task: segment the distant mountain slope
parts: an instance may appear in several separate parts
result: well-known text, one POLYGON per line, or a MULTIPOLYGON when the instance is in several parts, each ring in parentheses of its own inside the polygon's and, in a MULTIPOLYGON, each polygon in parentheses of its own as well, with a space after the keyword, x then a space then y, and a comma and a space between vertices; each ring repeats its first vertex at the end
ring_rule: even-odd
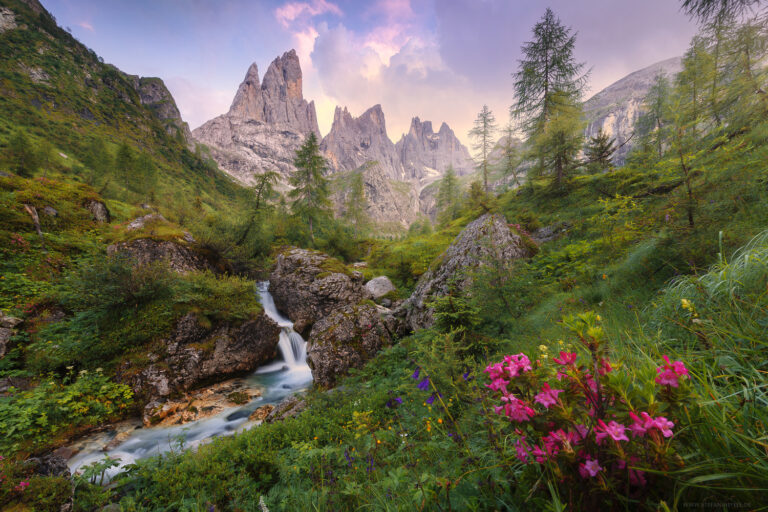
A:
POLYGON ((657 63, 632 73, 612 84, 596 94, 584 103, 584 113, 588 123, 585 136, 590 137, 596 135, 600 129, 616 139, 617 146, 621 146, 615 155, 614 161, 619 164, 623 163, 632 146, 632 141, 627 143, 634 130, 634 125, 641 113, 643 100, 647 94, 657 74, 662 72, 671 77, 680 71, 682 66, 680 57, 675 57, 657 63))
POLYGON ((189 208, 191 198, 199 197, 199 206, 220 205, 242 194, 243 189, 191 152, 188 126, 182 119, 172 96, 161 79, 130 75, 107 63, 58 25, 54 19, 37 0, 1 0, 0 5, 0 131, 0 154, 14 133, 21 129, 29 135, 33 144, 51 143, 57 167, 75 180, 89 180, 107 196, 134 203, 150 201, 180 210, 189 208), (142 158, 146 168, 141 177, 132 175, 136 168, 120 168, 110 159, 92 169, 88 168, 89 149, 96 140, 103 141, 108 154, 114 155, 121 145, 130 148, 134 160, 142 158))

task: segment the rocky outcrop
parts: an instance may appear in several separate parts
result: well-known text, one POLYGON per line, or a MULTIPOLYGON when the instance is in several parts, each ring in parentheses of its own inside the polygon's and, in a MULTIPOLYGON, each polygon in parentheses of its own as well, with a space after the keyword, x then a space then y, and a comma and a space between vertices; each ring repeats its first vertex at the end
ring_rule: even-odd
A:
POLYGON ((4 7, 0 7, 0 34, 6 31, 11 30, 17 27, 15 18, 15 14, 9 9, 4 7))
POLYGON ((390 293, 396 291, 395 287, 388 277, 384 276, 379 276, 368 281, 365 285, 365 287, 374 300, 379 299, 390 293))
POLYGON ((4 357, 10 348, 10 342, 11 338, 15 333, 15 327, 23 321, 17 318, 5 315, 1 310, 0 312, 0 360, 4 357))
POLYGON ((192 135, 188 124, 184 122, 174 99, 162 80, 154 77, 142 77, 135 82, 137 91, 142 105, 146 107, 159 119, 164 123, 167 134, 175 137, 180 136, 187 145, 191 144, 192 140, 192 135))
POLYGON ((618 148, 614 156, 614 162, 619 165, 623 164, 627 155, 631 149, 634 139, 630 141, 634 131, 635 125, 643 110, 643 102, 657 75, 661 72, 671 78, 682 69, 681 58, 677 57, 662 61, 630 74, 602 90, 596 94, 584 103, 584 115, 588 122, 585 134, 588 138, 597 135, 600 130, 614 138, 618 148))
POLYGON ((93 220, 99 223, 108 223, 111 221, 111 217, 110 213, 105 204, 101 201, 91 199, 85 203, 85 207, 91 214, 93 220))
POLYGON ((413 117, 408 133, 402 136, 396 145, 396 150, 408 177, 423 182, 430 179, 434 180, 444 174, 448 167, 452 167, 458 176, 471 173, 474 167, 469 151, 458 139, 446 123, 442 123, 438 132, 434 133, 431 121, 422 121, 417 117, 413 117))
POLYGON ((219 381, 253 370, 274 358, 276 354, 280 330, 276 323, 263 314, 237 325, 226 322, 211 326, 207 320, 203 320, 193 313, 189 313, 180 319, 171 334, 157 344, 157 349, 149 355, 150 365, 137 369, 131 362, 124 363, 117 373, 120 380, 129 384, 137 395, 149 402, 166 398, 173 393, 180 393, 213 381, 219 381))
POLYGON ((376 355, 379 350, 390 343, 390 334, 382 321, 378 308, 369 301, 353 306, 343 306, 315 323, 310 334, 307 352, 308 363, 312 369, 314 383, 325 388, 333 387, 338 379, 348 373, 350 368, 359 368, 376 355))
POLYGON ((223 170, 244 184, 253 184, 254 175, 270 170, 280 172, 285 178, 295 169, 293 165, 295 153, 311 131, 319 135, 314 103, 304 100, 302 90, 302 74, 297 53, 292 50, 273 60, 265 74, 263 83, 259 82, 258 68, 255 63, 251 65, 235 96, 229 112, 207 122, 192 132, 194 139, 208 146, 212 156, 223 170))
POLYGON ((500 214, 486 214, 467 225, 442 255, 440 263, 422 275, 413 293, 400 307, 394 316, 404 316, 408 327, 413 330, 431 327, 433 323, 433 310, 426 305, 434 297, 446 295, 452 286, 457 286, 461 289, 466 289, 471 282, 473 270, 492 261, 505 262, 530 256, 529 252, 526 248, 521 237, 510 229, 505 218, 500 214))
POLYGON ((166 261, 170 269, 179 273, 206 270, 216 271, 217 269, 207 257, 185 245, 169 240, 157 240, 150 238, 139 238, 132 241, 114 244, 107 247, 107 255, 121 254, 126 255, 140 265, 162 261, 166 261))
POLYGON ((394 145, 387 135, 385 119, 381 106, 377 104, 367 110, 357 118, 353 117, 346 108, 336 107, 333 124, 329 133, 322 141, 321 148, 332 170, 336 172, 356 169, 370 162, 376 162, 387 179, 401 181, 406 178, 404 170, 397 153, 394 145))
POLYGON ((363 274, 357 271, 349 271, 338 261, 324 254, 312 250, 293 248, 285 251, 278 255, 276 265, 269 278, 269 289, 277 308, 288 316, 294 323, 294 329, 305 337, 314 323, 341 307, 356 304, 369 296, 363 285, 363 274))
POLYGON ((266 423, 271 423, 284 420, 296 416, 305 409, 307 405, 306 401, 295 396, 291 396, 280 403, 270 412, 266 418, 266 423))

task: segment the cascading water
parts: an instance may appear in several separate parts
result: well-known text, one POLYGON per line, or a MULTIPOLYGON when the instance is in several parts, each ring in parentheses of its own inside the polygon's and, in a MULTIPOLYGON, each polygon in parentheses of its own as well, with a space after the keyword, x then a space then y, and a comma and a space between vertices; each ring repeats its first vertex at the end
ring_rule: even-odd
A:
MULTIPOLYGON (((139 421, 126 422, 118 429, 98 434, 75 443, 73 447, 81 450, 67 462, 73 474, 80 467, 108 456, 120 459, 120 466, 132 463, 139 459, 163 453, 175 447, 182 441, 185 447, 194 447, 214 437, 231 434, 249 427, 248 417, 259 407, 269 404, 277 404, 287 397, 307 388, 313 379, 306 361, 306 342, 293 328, 293 323, 279 313, 268 290, 269 282, 262 282, 256 286, 265 314, 279 325, 281 329, 278 346, 282 361, 275 361, 259 368, 244 380, 248 387, 261 390, 262 395, 243 406, 230 408, 214 416, 197 421, 166 427, 142 428, 139 421), (118 444, 113 441, 121 428, 125 440, 118 444)), ((120 470, 118 466, 111 470, 107 476, 111 477, 120 470)))

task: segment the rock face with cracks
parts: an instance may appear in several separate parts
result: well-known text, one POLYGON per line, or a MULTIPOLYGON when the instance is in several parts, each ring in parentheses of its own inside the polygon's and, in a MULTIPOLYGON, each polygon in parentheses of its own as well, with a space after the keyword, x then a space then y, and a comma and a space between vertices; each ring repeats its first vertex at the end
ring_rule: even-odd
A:
POLYGON ((432 298, 448 294, 452 285, 464 290, 471 284, 471 271, 492 261, 502 262, 530 256, 520 236, 511 230, 505 218, 500 214, 486 214, 467 225, 455 239, 442 256, 440 263, 423 274, 413 293, 394 314, 398 316, 404 316, 407 326, 413 330, 430 327, 434 322, 432 309, 427 305, 432 298))

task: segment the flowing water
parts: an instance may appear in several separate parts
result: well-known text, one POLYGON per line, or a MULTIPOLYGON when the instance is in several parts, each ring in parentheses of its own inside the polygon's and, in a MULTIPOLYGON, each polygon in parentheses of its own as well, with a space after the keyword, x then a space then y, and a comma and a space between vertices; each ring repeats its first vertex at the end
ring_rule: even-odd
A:
MULTIPOLYGON (((244 405, 227 409, 216 415, 196 421, 168 427, 142 428, 140 420, 128 421, 115 426, 112 430, 94 435, 74 443, 72 447, 80 451, 67 462, 73 474, 80 467, 108 456, 120 459, 120 466, 133 463, 137 460, 166 452, 183 444, 184 448, 192 448, 217 436, 230 435, 254 425, 248 418, 256 409, 268 404, 277 404, 287 397, 307 388, 312 382, 311 372, 306 362, 306 342, 293 328, 292 322, 279 313, 268 290, 268 282, 258 283, 257 289, 265 314, 277 323, 281 329, 278 347, 281 358, 257 369, 253 374, 242 379, 248 388, 261 390, 261 396, 244 405), (115 437, 124 437, 123 441, 116 443, 115 437)), ((110 477, 120 470, 116 467, 108 473, 110 477)))

